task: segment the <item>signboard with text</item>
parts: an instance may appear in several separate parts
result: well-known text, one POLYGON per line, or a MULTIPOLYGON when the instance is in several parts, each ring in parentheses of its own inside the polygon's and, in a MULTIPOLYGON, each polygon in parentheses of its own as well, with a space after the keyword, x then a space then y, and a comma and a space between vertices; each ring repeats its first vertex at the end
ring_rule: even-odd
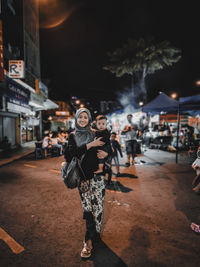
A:
POLYGON ((5 91, 8 101, 8 102, 21 106, 25 107, 29 107, 30 93, 31 92, 27 89, 23 87, 17 83, 13 80, 6 77, 6 91, 5 91))
POLYGON ((24 61, 22 60, 9 60, 9 77, 12 78, 24 78, 24 61))

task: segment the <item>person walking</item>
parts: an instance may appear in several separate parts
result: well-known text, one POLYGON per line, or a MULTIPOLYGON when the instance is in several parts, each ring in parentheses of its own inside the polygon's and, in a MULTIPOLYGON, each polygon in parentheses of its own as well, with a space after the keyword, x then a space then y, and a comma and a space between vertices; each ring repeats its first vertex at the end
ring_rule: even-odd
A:
POLYGON ((80 185, 78 188, 81 200, 83 211, 83 218, 86 222, 86 231, 84 239, 84 244, 81 253, 81 258, 89 258, 91 255, 92 249, 96 241, 100 240, 100 235, 102 227, 103 214, 104 208, 105 186, 105 176, 103 172, 99 174, 94 172, 98 170, 98 159, 102 159, 108 156, 108 153, 100 149, 97 151, 96 147, 103 146, 104 142, 101 141, 101 137, 94 139, 94 132, 91 131, 90 127, 91 119, 91 115, 89 110, 85 108, 81 108, 77 110, 75 117, 75 132, 70 133, 67 146, 64 153, 65 158, 68 163, 72 160, 73 156, 77 156, 81 161, 81 166, 87 180, 90 189, 86 192, 82 191, 82 186, 84 186, 84 181, 81 181, 80 185))
POLYGON ((132 114, 128 114, 127 117, 128 123, 124 128, 121 133, 123 135, 125 135, 125 139, 126 149, 127 159, 126 166, 129 167, 130 165, 130 160, 132 156, 132 165, 136 164, 135 163, 135 158, 137 154, 137 132, 138 128, 137 125, 132 122, 132 114))
POLYGON ((111 134, 111 140, 112 154, 112 158, 114 161, 116 167, 117 173, 116 172, 116 177, 119 177, 120 175, 120 169, 119 164, 118 151, 121 157, 123 157, 123 155, 121 149, 120 143, 116 140, 116 134, 117 133, 113 132, 111 134))

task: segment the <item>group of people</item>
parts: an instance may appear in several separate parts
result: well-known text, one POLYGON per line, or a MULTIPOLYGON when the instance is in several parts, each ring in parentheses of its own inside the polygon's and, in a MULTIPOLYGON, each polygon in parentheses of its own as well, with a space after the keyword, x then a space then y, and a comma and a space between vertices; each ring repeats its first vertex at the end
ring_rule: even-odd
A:
POLYGON ((65 131, 59 130, 61 131, 55 132, 57 131, 48 131, 45 135, 42 141, 42 148, 44 151, 44 156, 46 157, 49 150, 54 149, 58 149, 60 155, 63 155, 63 152, 66 145, 67 145, 69 133, 65 131))
POLYGON ((184 150, 188 150, 192 146, 194 146, 198 135, 193 127, 186 125, 180 125, 180 128, 178 134, 178 144, 177 143, 177 127, 174 127, 170 124, 165 124, 161 125, 162 124, 156 125, 155 124, 153 128, 147 127, 143 132, 143 143, 147 146, 151 148, 159 148, 164 150, 175 151, 176 151, 177 144, 179 149, 184 150))
MULTIPOLYGON (((116 176, 119 176, 119 163, 118 152, 122 158, 123 156, 120 144, 116 139, 116 132, 110 132, 107 127, 107 118, 103 115, 97 116, 96 120, 92 122, 90 111, 84 107, 77 110, 75 117, 75 130, 69 134, 68 143, 64 151, 64 157, 67 162, 71 162, 72 158, 75 156, 79 158, 81 162, 81 167, 84 173, 84 179, 82 179, 78 188, 83 210, 83 218, 86 222, 86 229, 83 243, 83 247, 80 254, 82 258, 88 258, 91 256, 92 250, 96 243, 100 240, 100 236, 102 225, 104 207, 105 187, 105 182, 106 166, 111 166, 112 159, 115 163, 117 171, 116 176), (83 190, 86 180, 88 183, 88 190, 83 190)), ((126 135, 127 149, 127 166, 130 166, 130 159, 132 155, 132 162, 134 165, 134 158, 136 155, 135 133, 137 129, 135 125, 131 123, 132 115, 128 116, 130 128, 124 129, 123 133, 126 135)))

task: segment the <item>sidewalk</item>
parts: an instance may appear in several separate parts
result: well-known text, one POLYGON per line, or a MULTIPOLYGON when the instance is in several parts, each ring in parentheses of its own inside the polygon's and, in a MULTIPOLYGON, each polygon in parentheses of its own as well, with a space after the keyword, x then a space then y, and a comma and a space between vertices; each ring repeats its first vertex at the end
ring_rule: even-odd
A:
MULTIPOLYGON (((178 154, 178 160, 177 164, 176 164, 176 153, 174 152, 167 151, 156 149, 152 149, 147 148, 143 149, 141 154, 138 155, 135 159, 135 165, 162 165, 166 163, 170 163, 177 165, 179 165, 178 164, 191 165, 189 156, 188 155, 188 151, 180 151, 178 154)), ((126 163, 127 159, 126 153, 124 150, 123 154, 123 158, 120 158, 120 155, 119 158, 120 164, 124 165, 126 163)))
POLYGON ((24 157, 34 152, 35 148, 35 141, 33 142, 28 143, 30 144, 22 145, 24 146, 17 149, 11 150, 13 151, 5 152, 1 153, 0 158, 0 167, 1 167, 14 161, 24 157))
MULTIPOLYGON (((142 153, 144 154, 139 155, 136 159, 136 163, 137 163, 141 164, 144 160, 146 164, 152 165, 156 164, 161 165, 167 163, 172 163, 176 164, 176 154, 175 152, 165 151, 157 149, 145 149, 147 150, 142 153)), ((191 165, 190 163, 190 159, 188 155, 188 151, 180 151, 178 154, 178 160, 177 164, 191 165)))
MULTIPOLYGON (((147 149, 140 155, 137 156, 135 160, 135 164, 138 165, 144 165, 142 164, 151 165, 161 165, 165 163, 175 163, 176 155, 174 152, 164 151, 156 149, 147 149)), ((14 161, 24 157, 32 153, 34 153, 35 147, 35 142, 30 142, 32 143, 27 144, 20 148, 0 155, 0 167, 1 167, 14 161)), ((190 160, 188 156, 187 151, 180 151, 178 155, 178 164, 185 164, 189 165, 190 160)), ((125 164, 126 160, 126 154, 124 151, 122 159, 119 155, 120 164, 125 164)))

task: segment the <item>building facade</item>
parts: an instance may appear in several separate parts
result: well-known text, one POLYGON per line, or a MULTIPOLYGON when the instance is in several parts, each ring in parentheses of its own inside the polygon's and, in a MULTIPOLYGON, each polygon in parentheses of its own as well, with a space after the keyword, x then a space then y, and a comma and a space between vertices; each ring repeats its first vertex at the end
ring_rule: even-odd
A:
POLYGON ((0 86, 0 145, 7 138, 11 148, 24 145, 29 142, 37 140, 42 138, 42 118, 41 111, 58 107, 55 103, 48 99, 48 88, 41 82, 40 67, 39 34, 39 10, 38 1, 32 0, 0 0, 0 86))

